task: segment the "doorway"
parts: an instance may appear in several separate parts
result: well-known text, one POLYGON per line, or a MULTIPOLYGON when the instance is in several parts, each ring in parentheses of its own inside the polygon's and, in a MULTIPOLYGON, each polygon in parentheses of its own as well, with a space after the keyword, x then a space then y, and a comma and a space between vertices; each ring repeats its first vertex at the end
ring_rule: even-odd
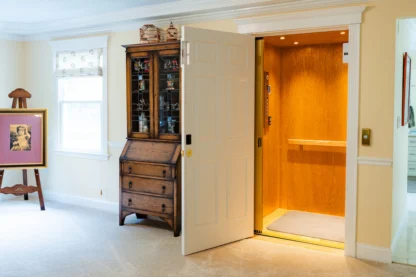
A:
POLYGON ((258 203, 258 186, 254 187, 254 183, 258 183, 259 174, 253 175, 262 164, 257 153, 258 133, 254 134, 255 120, 254 108, 251 104, 256 102, 256 110, 259 103, 255 101, 253 88, 258 86, 259 82, 254 82, 255 57, 259 57, 258 48, 255 52, 255 38, 246 34, 254 34, 255 36, 278 35, 284 30, 288 33, 299 34, 307 30, 311 33, 322 31, 348 29, 349 48, 348 52, 348 117, 346 145, 346 152, 345 255, 353 257, 371 258, 364 250, 356 247, 357 179, 359 84, 360 68, 360 31, 361 17, 364 7, 348 7, 336 9, 336 14, 345 16, 337 16, 334 22, 334 10, 319 11, 319 22, 316 22, 316 14, 308 12, 296 14, 296 18, 289 20, 282 25, 277 17, 243 20, 239 23, 239 34, 182 27, 182 102, 187 103, 182 113, 184 118, 181 128, 184 135, 182 141, 182 240, 182 253, 186 255, 245 238, 251 237, 259 218, 254 216, 254 202, 258 203), (230 142, 225 145, 235 150, 230 158, 245 154, 248 158, 246 165, 256 167, 246 168, 239 158, 239 163, 217 164, 218 158, 228 157, 217 145, 226 143, 217 134, 226 135, 230 142), (220 183, 224 170, 232 166, 238 166, 242 168, 230 171, 224 182, 220 183), (235 131, 246 137, 243 143, 231 141, 236 139, 231 133, 235 131), (193 116, 192 112, 197 110, 207 120, 205 125, 197 122, 200 118, 193 116), (229 126, 220 132, 209 131, 218 126, 223 126, 225 122, 229 126), (195 93, 203 95, 205 100, 196 103, 195 93), (202 144, 205 149, 200 153, 194 149, 202 144), (188 134, 193 136, 192 142, 187 140, 188 134), (233 69, 218 71, 229 67, 233 69), (241 176, 247 180, 241 182, 241 176), (213 157, 209 160, 200 158, 213 157), (206 144, 208 138, 212 143, 206 144), (234 122, 238 128, 233 126, 234 122))
POLYGON ((255 233, 263 235, 343 249, 345 240, 346 166, 346 153, 348 101, 348 64, 344 55, 348 38, 348 29, 335 31, 273 36, 257 39, 256 44, 256 132, 257 136, 255 206, 255 233))
POLYGON ((416 240, 414 235, 416 230, 416 129, 414 111, 416 100, 416 64, 414 59, 416 58, 416 29, 414 26, 415 18, 397 20, 396 50, 395 73, 395 97, 394 114, 395 118, 393 168, 392 215, 392 260, 396 263, 416 265, 416 240))

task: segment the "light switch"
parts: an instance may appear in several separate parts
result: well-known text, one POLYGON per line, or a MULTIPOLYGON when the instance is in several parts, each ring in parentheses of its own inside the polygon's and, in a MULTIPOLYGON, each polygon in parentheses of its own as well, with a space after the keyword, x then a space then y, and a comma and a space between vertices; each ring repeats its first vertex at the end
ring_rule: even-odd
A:
POLYGON ((362 130, 362 145, 365 146, 370 146, 371 140, 371 129, 365 128, 363 129, 362 130))

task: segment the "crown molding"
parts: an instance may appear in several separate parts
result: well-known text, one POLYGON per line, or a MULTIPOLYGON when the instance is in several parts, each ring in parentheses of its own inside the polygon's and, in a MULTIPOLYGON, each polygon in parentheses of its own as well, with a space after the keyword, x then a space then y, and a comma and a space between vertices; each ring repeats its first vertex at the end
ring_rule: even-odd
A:
POLYGON ((26 40, 26 38, 24 36, 11 34, 5 33, 0 33, 0 40, 2 40, 17 41, 22 42, 26 40))
POLYGON ((95 36, 93 37, 81 38, 75 39, 71 39, 55 41, 50 41, 49 43, 52 47, 53 51, 57 52, 70 51, 74 51, 86 49, 97 48, 107 48, 108 42, 108 36, 95 36))
POLYGON ((351 24, 360 24, 362 21, 362 14, 367 7, 363 5, 358 6, 340 7, 321 9, 291 13, 280 14, 242 19, 235 20, 238 26, 239 33, 254 34, 263 34, 279 32, 283 30, 287 32, 299 30, 315 28, 319 28, 319 29, 337 26, 347 26, 351 24))
POLYGON ((86 18, 67 20, 52 23, 44 23, 36 25, 18 24, 2 24, 0 29, 6 29, 8 33, 15 33, 20 34, 20 38, 25 41, 57 39, 87 35, 93 35, 114 32, 137 30, 144 24, 154 24, 158 26, 168 26, 171 19, 177 25, 183 25, 217 20, 236 19, 236 23, 240 25, 251 19, 239 19, 243 17, 260 16, 275 13, 287 13, 305 10, 331 8, 339 6, 358 4, 363 4, 375 1, 376 0, 297 0, 291 2, 279 3, 275 0, 241 0, 235 1, 213 0, 184 0, 179 2, 163 4, 140 8, 135 8, 86 18))

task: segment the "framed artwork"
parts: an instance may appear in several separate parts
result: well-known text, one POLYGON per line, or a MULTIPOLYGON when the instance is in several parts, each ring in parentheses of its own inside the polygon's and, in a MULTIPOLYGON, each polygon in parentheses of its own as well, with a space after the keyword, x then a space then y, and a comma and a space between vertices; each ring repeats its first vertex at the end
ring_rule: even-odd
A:
POLYGON ((47 166, 47 109, 0 109, 0 168, 42 168, 47 166))
POLYGON ((409 53, 405 52, 403 58, 403 76, 402 97, 402 126, 404 126, 409 123, 408 122, 410 113, 410 87, 411 65, 411 59, 408 54, 409 53))

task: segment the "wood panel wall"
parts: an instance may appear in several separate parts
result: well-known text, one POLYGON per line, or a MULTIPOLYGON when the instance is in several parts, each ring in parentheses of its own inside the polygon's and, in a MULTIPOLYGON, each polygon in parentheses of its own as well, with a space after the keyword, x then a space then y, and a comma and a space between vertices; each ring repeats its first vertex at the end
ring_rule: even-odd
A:
POLYGON ((302 148, 288 144, 288 139, 333 140, 346 140, 348 80, 348 70, 347 65, 342 63, 342 44, 321 45, 286 48, 280 48, 280 64, 275 82, 280 83, 280 91, 271 98, 270 107, 276 114, 266 136, 263 150, 265 154, 264 167, 264 185, 269 187, 264 190, 264 194, 273 194, 273 196, 264 196, 265 206, 274 201, 274 194, 277 193, 277 206, 281 208, 326 214, 344 216, 345 212, 345 167, 346 159, 345 148, 316 147, 312 146, 302 148))
POLYGON ((279 135, 280 123, 279 119, 280 115, 280 104, 278 106, 280 94, 280 68, 281 58, 280 49, 275 47, 269 43, 265 43, 264 60, 264 71, 269 73, 269 84, 271 87, 271 94, 269 94, 269 115, 272 116, 272 125, 270 126, 265 125, 263 137, 263 216, 266 216, 278 208, 279 200, 278 186, 280 177, 281 177, 280 169, 281 161, 276 157, 280 156, 280 137, 279 135))

